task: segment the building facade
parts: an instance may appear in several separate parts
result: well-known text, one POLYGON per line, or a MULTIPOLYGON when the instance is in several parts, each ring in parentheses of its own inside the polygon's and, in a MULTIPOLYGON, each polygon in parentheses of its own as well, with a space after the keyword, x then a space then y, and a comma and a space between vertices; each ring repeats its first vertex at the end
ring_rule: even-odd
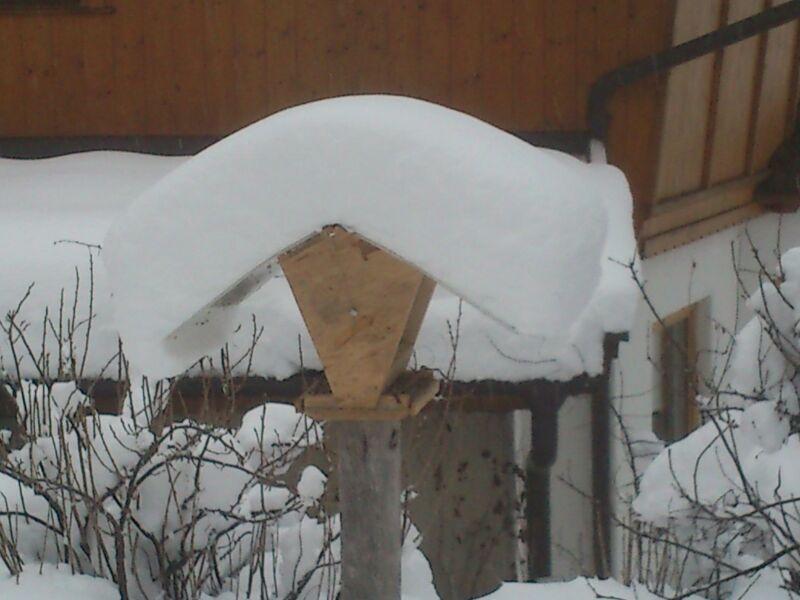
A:
MULTIPOLYGON (((436 102, 469 113, 534 143, 586 156, 592 137, 602 136, 608 161, 624 170, 633 190, 635 222, 648 294, 673 335, 699 356, 718 345, 722 329, 730 331, 743 321, 731 254, 746 262, 751 241, 765 256, 800 242, 800 223, 795 216, 775 213, 792 209, 792 191, 768 185, 779 166, 795 128, 800 50, 798 20, 788 19, 735 43, 710 43, 701 55, 675 67, 660 65, 628 83, 621 73, 601 104, 609 119, 590 102, 591 92, 604 74, 782 5, 798 3, 767 0, 269 0, 0 0, 0 157, 33 158, 93 149, 114 149, 189 155, 239 128, 289 106, 337 95, 369 93, 403 94, 436 102)), ((540 556, 536 576, 568 577, 580 572, 618 572, 624 560, 622 533, 613 533, 611 509, 623 516, 625 508, 616 492, 629 480, 625 451, 608 410, 600 418, 589 395, 567 397, 555 421, 559 449, 540 481, 547 497, 539 506, 545 511, 546 552, 509 541, 493 577, 526 575, 525 554, 540 556)), ((657 318, 643 309, 610 368, 609 396, 625 423, 673 439, 692 426, 691 407, 675 405, 696 391, 662 345, 657 318)), ((519 468, 530 467, 530 410, 518 410, 487 418, 508 437, 519 468)), ((449 582, 448 595, 456 598, 466 584, 449 582)), ((476 523, 484 506, 470 506, 476 523)))

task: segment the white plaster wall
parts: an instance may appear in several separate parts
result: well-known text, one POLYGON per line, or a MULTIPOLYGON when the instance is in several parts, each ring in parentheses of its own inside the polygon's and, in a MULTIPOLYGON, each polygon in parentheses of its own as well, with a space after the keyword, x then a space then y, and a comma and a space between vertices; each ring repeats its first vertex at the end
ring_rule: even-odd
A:
POLYGON ((568 579, 592 573, 593 565, 593 513, 591 500, 592 488, 592 464, 591 395, 568 397, 558 412, 558 450, 555 464, 551 467, 550 478, 551 571, 552 578, 557 580, 568 579))
MULTIPOLYGON (((800 215, 783 216, 767 215, 740 226, 733 227, 693 243, 643 261, 642 272, 646 291, 659 315, 666 316, 692 303, 704 301, 705 318, 699 323, 699 328, 708 330, 706 345, 716 348, 728 338, 720 326, 730 331, 737 330, 751 317, 740 301, 734 268, 734 254, 750 292, 755 284, 754 275, 746 273, 756 267, 747 237, 747 233, 766 264, 771 268, 776 264, 778 252, 800 244, 800 215)), ((660 375, 649 359, 656 351, 652 330, 656 320, 650 310, 642 303, 628 342, 621 345, 619 356, 612 369, 612 391, 614 404, 629 430, 651 430, 651 415, 660 375)), ((621 516, 627 511, 623 499, 630 494, 630 473, 619 429, 615 423, 612 427, 612 487, 618 498, 614 503, 617 516, 621 516)), ((623 563, 622 531, 617 527, 612 537, 612 566, 617 576, 623 563)), ((706 377, 713 372, 713 359, 701 366, 706 377)))

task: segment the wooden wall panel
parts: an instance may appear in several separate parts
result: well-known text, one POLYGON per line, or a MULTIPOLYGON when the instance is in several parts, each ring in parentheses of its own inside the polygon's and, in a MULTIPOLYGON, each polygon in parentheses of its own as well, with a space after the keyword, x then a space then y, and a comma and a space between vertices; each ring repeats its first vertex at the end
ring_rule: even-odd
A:
POLYGON ((483 66, 481 78, 484 114, 492 114, 494 124, 505 129, 513 129, 515 116, 514 75, 513 57, 514 53, 514 7, 512 2, 497 2, 495 3, 483 3, 483 45, 482 62, 483 66))
POLYGON ((1 44, 10 48, 0 63, 0 81, 9 81, 0 92, 7 98, 12 87, 16 110, 2 108, 0 136, 67 135, 221 135, 285 107, 325 96, 364 92, 405 93, 461 108, 511 130, 584 130, 588 86, 603 70, 662 48, 664 42, 652 34, 670 21, 667 0, 412 0, 105 0, 116 12, 89 16, 64 13, 29 15, 0 13, 1 44), (643 45, 627 45, 630 35, 642 35, 643 45), (638 19, 648 13, 650 22, 638 19))
POLYGON ((418 93, 412 94, 437 103, 449 105, 451 100, 449 81, 451 55, 451 0, 419 0, 418 5, 419 32, 417 53, 418 67, 418 93))
MULTIPOLYGON (((18 80, 17 72, 7 64, 4 68, 0 66, 0 131, 4 130, 8 131, 16 118, 17 106, 17 97, 9 91, 14 89, 18 80)), ((0 57, 12 57, 17 50, 12 32, 12 22, 0 20, 0 57)), ((0 65, 8 61, 0 61, 0 65)))
MULTIPOLYGON (((145 18, 142 3, 134 3, 128 2, 118 7, 118 14, 109 24, 114 42, 114 58, 115 78, 112 96, 117 109, 117 122, 108 126, 107 133, 113 135, 123 134, 127 131, 147 131, 146 90, 146 58, 144 50, 145 30, 145 18)), ((58 110, 59 115, 75 115, 76 110, 58 110)), ((76 19, 58 20, 53 24, 77 23, 76 19)), ((86 124, 80 124, 78 131, 87 131, 86 124)), ((208 122, 208 113, 203 113, 203 119, 208 122)), ((69 89, 65 84, 61 89, 69 89)))
POLYGON ((418 67, 416 50, 419 46, 419 33, 418 22, 416 18, 416 0, 396 0, 389 4, 387 19, 387 62, 386 71, 391 92, 405 95, 414 93, 418 88, 418 67))
POLYGON ((357 76, 355 88, 348 93, 369 93, 384 92, 390 89, 387 70, 388 60, 388 40, 387 21, 389 12, 387 3, 370 0, 360 0, 355 16, 356 36, 356 59, 355 72, 357 76))
POLYGON ((265 66, 268 94, 268 114, 295 104, 298 96, 297 75, 298 71, 296 57, 296 31, 295 27, 296 17, 293 4, 288 2, 279 2, 270 4, 265 21, 265 43, 266 49, 265 66))
MULTIPOLYGON (((195 126, 194 119, 208 120, 208 113, 204 84, 205 57, 202 33, 205 25, 205 13, 199 9, 201 3, 196 0, 174 0, 166 4, 170 6, 171 33, 172 89, 169 99, 178 109, 174 111, 175 127, 181 134, 190 134, 195 126)), ((244 44, 245 32, 241 32, 236 38, 237 43, 244 44)), ((241 114, 253 114, 252 110, 248 112, 240 105, 237 112, 241 114)), ((258 14, 252 14, 251 21, 258 27, 258 14)), ((244 80, 243 76, 238 78, 240 82, 244 80)), ((248 0, 240 0, 243 4, 248 0)), ((249 64, 243 60, 241 64, 249 64)))
POLYGON ((515 83, 516 109, 515 124, 526 123, 527 129, 534 130, 545 130, 546 122, 544 114, 545 99, 547 92, 542 78, 545 62, 545 4, 538 0, 514 0, 515 16, 515 83))
POLYGON ((450 85, 452 96, 453 107, 473 115, 480 115, 483 111, 483 99, 481 79, 484 75, 482 58, 484 41, 482 35, 483 5, 478 2, 468 2, 452 15, 451 29, 450 33, 452 54, 450 62, 450 85))
MULTIPOLYGON (((640 230, 646 255, 661 252, 742 222, 765 211, 754 199, 774 151, 788 136, 793 125, 794 105, 797 98, 800 25, 795 21, 728 48, 718 55, 716 65, 702 69, 698 66, 705 58, 688 64, 696 68, 691 72, 680 66, 686 79, 671 76, 665 102, 664 121, 655 197, 657 204, 640 230), (711 116, 710 127, 704 126, 703 115, 711 116)), ((734 22, 787 0, 724 0, 722 6, 726 22, 734 22)), ((705 5, 687 0, 680 0, 690 7, 676 17, 676 27, 686 27, 681 18, 705 5)))
MULTIPOLYGON (((296 40, 295 55, 298 67, 296 73, 298 88, 304 99, 313 100, 330 96, 331 82, 330 70, 331 60, 326 53, 329 45, 330 23, 335 22, 337 17, 335 3, 328 3, 320 6, 313 0, 299 0, 295 3, 295 15, 302 15, 302 18, 296 18, 294 22, 296 40)), ((351 10, 347 18, 355 20, 354 26, 357 31, 363 24, 357 16, 357 11, 351 10)), ((246 12, 242 17, 247 18, 246 12)))
MULTIPOLYGON (((53 129, 54 135, 60 136, 73 135, 87 128, 86 95, 87 86, 84 59, 84 30, 85 22, 79 19, 61 19, 52 21, 52 60, 54 76, 53 85, 57 99, 56 104, 53 108, 55 122, 53 129)), ((9 28, 19 22, 8 21, 9 28)), ((17 93, 8 96, 17 98, 17 93)), ((138 100, 143 101, 143 97, 139 95, 138 100)))
MULTIPOLYGON (((100 114, 109 115, 110 120, 117 121, 116 108, 113 95, 115 84, 114 44, 112 29, 105 22, 95 19, 88 19, 81 22, 83 35, 82 56, 84 71, 83 85, 85 86, 82 98, 84 103, 83 110, 88 114, 100 114)), ((59 106, 56 102, 54 107, 59 106)))
POLYGON ((21 61, 20 70, 25 75, 18 83, 20 87, 11 92, 26 99, 18 108, 27 128, 35 135, 43 135, 55 126, 55 108, 56 104, 55 89, 53 85, 54 75, 52 60, 52 23, 48 18, 35 16, 19 22, 14 32, 16 36, 16 54, 21 61))
MULTIPOLYGON (((620 90, 612 100, 610 108, 613 117, 609 134, 608 154, 610 162, 620 167, 627 175, 634 196, 634 218, 637 228, 647 216, 653 194, 656 161, 662 122, 663 97, 666 80, 666 75, 653 76, 620 90)), ((646 3, 628 0, 620 3, 616 10, 623 10, 629 19, 627 32, 622 41, 624 50, 625 61, 649 55, 671 45, 674 0, 656 0, 646 3)), ((618 51, 609 39, 611 33, 605 32, 598 43, 606 47, 610 56, 603 60, 612 60, 618 51)), ((614 10, 615 6, 608 6, 604 10, 614 10)))
MULTIPOLYGON (((767 37, 761 81, 761 88, 758 100, 750 172, 757 172, 765 167, 774 151, 786 136, 788 116, 793 95, 792 85, 797 66, 794 62, 798 31, 798 22, 793 22, 771 31, 767 37)), ((780 0, 774 4, 781 3, 786 0, 780 0)))
POLYGON ((577 96, 577 8, 578 0, 560 0, 556 2, 547 2, 545 10, 545 37, 546 41, 544 70, 545 100, 545 117, 548 123, 552 123, 555 129, 569 129, 571 124, 579 120, 578 116, 584 109, 577 96))
MULTIPOLYGON (((708 55, 672 69, 669 75, 662 133, 661 137, 655 193, 656 201, 701 187, 702 182, 706 135, 708 126, 709 109, 713 88, 714 56, 708 55)), ((677 44, 692 39, 719 27, 722 4, 721 0, 678 0, 673 33, 673 43, 677 44)))
MULTIPOLYGON (((710 150, 708 178, 708 183, 712 185, 744 174, 747 168, 748 142, 752 109, 754 98, 759 52, 759 37, 754 37, 723 50, 716 107, 716 116, 710 150)), ((727 22, 733 23, 763 10, 765 0, 730 0, 727 22)))

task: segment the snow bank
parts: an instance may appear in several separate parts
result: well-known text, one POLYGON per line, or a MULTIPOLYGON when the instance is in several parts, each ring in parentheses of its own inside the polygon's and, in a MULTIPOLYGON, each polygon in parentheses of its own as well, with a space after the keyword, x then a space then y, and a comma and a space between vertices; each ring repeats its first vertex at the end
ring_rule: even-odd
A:
MULTIPOLYGON (((37 377, 39 368, 53 374, 73 365, 87 376, 117 376, 117 365, 111 359, 118 350, 117 329, 111 317, 109 282, 98 251, 72 243, 55 243, 62 238, 96 245, 103 239, 111 222, 137 195, 187 160, 120 153, 86 153, 53 159, 33 161, 0 160, 0 170, 4 183, 0 190, 0 207, 7 209, 0 224, 0 249, 5 260, 0 261, 0 315, 16 308, 32 283, 36 283, 17 314, 35 355, 32 359, 18 339, 15 350, 22 359, 21 377, 37 377), (89 253, 94 259, 94 299, 89 322, 89 253), (68 331, 71 322, 74 332, 69 343, 55 333, 68 331), (91 323, 89 346, 84 338, 91 323), (50 324, 43 326, 46 309, 50 324)), ((635 255, 629 193, 623 176, 611 167, 583 164, 561 153, 527 147, 490 128, 492 139, 501 138, 498 153, 508 145, 531 158, 527 171, 546 182, 532 186, 536 194, 556 185, 556 176, 572 172, 576 182, 567 183, 567 190, 589 184, 586 200, 609 215, 604 251, 593 258, 591 269, 581 261, 581 267, 601 274, 599 286, 586 286, 592 298, 572 325, 551 335, 527 335, 510 329, 439 285, 431 304, 415 348, 413 364, 447 371, 453 356, 453 334, 458 334, 458 354, 455 377, 460 380, 495 379, 513 381, 542 378, 564 381, 584 372, 595 374, 601 371, 603 333, 625 331, 631 322, 638 295, 627 271, 614 261, 629 262, 635 255)), ((238 316, 222 334, 235 357, 247 351, 251 342, 251 314, 265 330, 252 358, 252 373, 280 378, 291 376, 301 368, 300 347, 306 369, 321 367, 286 280, 278 269, 272 281, 248 297, 239 307, 238 316), (241 330, 229 335, 240 324, 241 330)), ((551 284, 527 276, 512 285, 516 296, 529 295, 531 313, 538 302, 548 301, 551 284)), ((511 256, 517 270, 547 250, 543 247, 529 248, 512 229, 500 240, 517 253, 511 256)), ((8 338, 0 335, 0 362, 11 377, 17 378, 8 338)), ((441 247, 442 253, 452 257, 462 252, 463 243, 441 247)), ((561 279, 578 281, 580 270, 567 266, 561 279)), ((134 317, 127 322, 131 328, 149 324, 134 317)), ((205 234, 196 249, 205 253, 205 234)), ((162 292, 146 297, 157 304, 162 292)), ((531 273, 549 268, 532 264, 531 273)), ((275 221, 282 222, 282 211, 277 211, 275 221)), ((425 110, 450 112, 425 105, 425 110)), ((476 227, 462 223, 468 233, 476 227)), ((534 218, 533 222, 530 231, 539 231, 534 218)), ((476 125, 468 118, 466 128, 476 125)), ((502 200, 492 206, 507 206, 502 200)), ((205 155, 190 160, 207 160, 205 155)))
MULTIPOLYGON (((749 598, 790 597, 780 587, 783 582, 780 569, 796 570, 797 560, 796 542, 800 537, 800 524, 797 519, 797 504, 800 497, 800 437, 797 426, 800 411, 798 363, 800 308, 800 247, 788 251, 781 259, 782 278, 771 282, 764 276, 759 290, 747 301, 755 315, 735 337, 729 368, 713 397, 700 399, 709 409, 705 425, 663 450, 645 470, 633 507, 643 521, 662 527, 668 527, 679 543, 696 551, 683 576, 684 583, 724 575, 734 568, 743 570, 761 566, 757 579, 740 578, 733 584, 749 598), (708 560, 708 556, 719 556, 719 561, 708 560)), ((746 597, 736 592, 731 597, 746 597)))
MULTIPOLYGON (((0 317, 4 318, 27 296, 18 316, 17 323, 37 350, 45 341, 50 355, 41 358, 40 369, 57 371, 60 346, 53 331, 67 332, 72 324, 75 358, 83 359, 89 311, 89 289, 92 284, 97 302, 86 363, 87 374, 97 374, 116 351, 117 333, 106 308, 110 293, 99 259, 94 270, 94 282, 90 276, 89 259, 90 252, 97 258, 97 251, 84 246, 100 243, 114 216, 147 187, 179 164, 183 159, 114 152, 93 152, 41 160, 20 160, 0 159, 0 209, 3 215, 0 225, 0 317), (44 327, 45 315, 50 319, 50 326, 44 327)), ((0 366, 15 375, 8 340, 4 335, 0 343, 0 366)), ((30 360, 24 360, 22 377, 36 377, 39 371, 30 360)))
MULTIPOLYGON (((117 589, 112 582, 104 579, 72 573, 67 565, 33 564, 26 567, 19 578, 0 577, 0 596, 5 600, 48 600, 53 597, 53 591, 58 590, 58 600, 110 600, 118 597, 117 589)), ((599 598, 613 598, 617 600, 657 600, 661 598, 640 587, 629 588, 611 580, 604 580, 580 578, 570 582, 537 584, 529 583, 507 583, 497 591, 482 598, 485 600, 595 600, 599 598)), ((403 554, 403 600, 437 600, 438 598, 430 581, 424 581, 426 574, 430 577, 430 569, 421 553, 412 545, 407 542, 403 554)), ((248 595, 226 592, 217 597, 226 600, 246 600, 248 595)), ((774 596, 747 595, 748 599, 786 598, 786 594, 778 596, 778 588, 770 589, 774 596)), ((255 589, 250 597, 254 599, 260 597, 260 590, 255 589)), ((202 594, 202 600, 211 600, 211 596, 202 594)), ((690 596, 686 600, 700 600, 698 596, 690 596)))
POLYGON ((25 567, 19 577, 0 577, 0 597, 4 600, 50 600, 54 598, 58 600, 115 600, 119 599, 119 593, 115 585, 110 580, 79 574, 74 574, 68 565, 64 564, 55 565, 47 564, 32 564, 25 567))
POLYGON ((520 333, 563 338, 584 310, 599 280, 606 224, 602 195, 629 196, 624 180, 598 177, 578 159, 539 150, 481 121, 449 109, 409 98, 385 96, 355 96, 315 102, 277 113, 217 143, 166 176, 133 203, 106 235, 103 255, 115 295, 115 313, 128 357, 144 372, 152 376, 172 375, 185 369, 204 352, 212 351, 235 329, 236 306, 210 306, 245 279, 253 290, 270 277, 268 262, 329 224, 340 224, 415 265, 482 312, 520 333))
MULTIPOLYGON (((594 600, 605 598, 617 600, 660 600, 661 596, 650 593, 642 586, 627 587, 611 579, 606 580, 578 578, 569 582, 547 583, 506 583, 497 591, 483 597, 483 600, 594 600)), ((701 600, 699 596, 689 596, 685 600, 701 600)))

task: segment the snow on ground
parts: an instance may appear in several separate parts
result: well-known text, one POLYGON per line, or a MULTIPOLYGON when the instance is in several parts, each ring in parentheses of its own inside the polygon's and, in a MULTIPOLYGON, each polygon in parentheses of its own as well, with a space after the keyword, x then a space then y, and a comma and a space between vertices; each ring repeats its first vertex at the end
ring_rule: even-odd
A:
MULTIPOLYGON (((569 305, 562 297, 553 302, 554 290, 563 294, 567 283, 532 278, 558 266, 563 254, 547 249, 547 242, 533 237, 545 226, 555 227, 556 216, 539 223, 539 216, 561 211, 578 228, 581 221, 568 207, 602 222, 585 224, 589 230, 602 229, 603 210, 583 209, 584 204, 605 208, 609 218, 604 251, 589 264, 570 264, 559 279, 576 281, 583 275, 601 273, 600 283, 580 292, 591 300, 574 322, 558 335, 526 335, 513 331, 439 285, 417 342, 413 364, 447 371, 453 354, 453 335, 458 324, 457 380, 496 379, 513 381, 540 378, 564 380, 584 372, 597 373, 602 369, 602 337, 606 331, 625 331, 632 319, 637 295, 626 269, 608 259, 628 262, 635 254, 631 217, 631 201, 623 176, 614 169, 600 165, 585 165, 562 153, 535 149, 470 119, 455 114, 454 128, 478 129, 476 136, 493 144, 494 151, 515 165, 478 181, 468 179, 478 191, 500 179, 530 205, 513 220, 525 223, 524 233, 499 236, 516 264, 495 277, 513 277, 513 305, 519 310, 524 297, 529 313, 544 303, 569 305), (575 198, 555 202, 545 193, 563 184, 575 198), (524 157, 525 179, 511 179, 519 170, 524 157), (535 190, 526 197, 522 186, 535 190), (577 182, 561 182, 573 176, 577 182)), ((18 305, 31 283, 35 284, 17 316, 37 358, 43 345, 48 349, 41 361, 52 373, 72 356, 86 375, 116 376, 116 364, 107 365, 118 349, 116 329, 111 319, 109 282, 98 252, 63 239, 98 245, 105 236, 111 222, 140 193, 187 160, 121 153, 95 152, 37 161, 0 160, 0 174, 4 181, 0 199, 5 218, 0 224, 0 250, 6 260, 0 262, 0 310, 4 315, 18 305), (88 324, 89 254, 94 258, 94 298, 88 354, 82 361, 88 324), (71 344, 56 342, 57 332, 68 332, 71 322, 75 330, 71 344), (73 302, 77 280, 79 286, 77 302, 73 302), (50 322, 44 328, 45 308, 50 322)), ((253 356, 252 373, 285 378, 300 370, 300 345, 306 369, 321 367, 286 280, 277 269, 275 278, 243 302, 236 322, 244 326, 228 340, 233 356, 245 353, 251 342, 251 314, 265 330, 253 356)), ((422 249, 443 262, 469 262, 466 248, 477 244, 439 238, 429 242, 427 233, 422 249)), ((164 182, 147 196, 166 194, 196 168, 187 166, 176 174, 177 182, 164 182)), ((8 371, 13 363, 7 338, 0 339, 0 361, 8 371)), ((139 234, 148 240, 173 228, 160 221, 139 234)), ((277 247, 277 242, 264 242, 267 230, 258 225, 262 260, 277 247)), ((230 141, 244 156, 251 150, 247 135, 230 141)), ((239 192, 253 199, 264 189, 251 182, 239 192)), ((36 377, 39 373, 32 360, 25 360, 21 376, 36 377)), ((198 255, 209 253, 205 233, 193 244, 198 255)), ((451 236, 486 228, 459 220, 461 229, 451 236)), ((219 160, 214 153, 188 160, 201 165, 219 160)), ((465 145, 464 166, 482 153, 465 145)), ((261 220, 284 222, 282 209, 261 220)), ((520 207, 498 200, 507 212, 520 207)), ((144 321, 133 318, 128 325, 143 328, 144 321)), ((231 202, 222 212, 240 213, 231 202)), ((437 214, 427 201, 426 212, 433 217, 437 214)), ((451 112, 424 104, 426 110, 451 112)), ((180 284, 197 278, 196 270, 180 284)), ((391 231, 372 236, 390 238, 391 231)), ((149 270, 156 265, 142 258, 149 270)), ((160 299, 163 294, 156 293, 146 298, 160 299)), ((308 200, 316 211, 321 204, 308 200)), ((403 214, 392 218, 399 223, 403 214)))
MULTIPOLYGON (((617 600, 658 600, 662 597, 655 595, 640 586, 630 587, 625 586, 612 579, 605 580, 582 578, 578 578, 572 581, 562 582, 533 584, 527 583, 507 583, 495 592, 483 597, 482 600, 595 600, 602 598, 617 600)), ((696 596, 690 596, 684 600, 702 600, 696 596)))
MULTIPOLYGON (((0 575, 0 597, 4 600, 111 600, 118 598, 115 586, 106 580, 83 575, 72 575, 67 565, 29 565, 18 579, 0 575)), ((630 588, 622 585, 613 580, 603 580, 580 578, 569 582, 534 584, 507 583, 495 592, 483 597, 482 600, 595 600, 599 597, 612 598, 616 600, 658 600, 659 596, 652 594, 641 588, 630 588)), ((423 587, 420 592, 404 583, 403 600, 436 600, 429 587, 423 587)), ((219 597, 233 599, 235 595, 228 593, 219 597)), ((686 600, 700 600, 695 595, 686 600)), ((203 600, 211 600, 205 594, 203 600)), ((770 599, 768 595, 761 600, 770 599)))
POLYGON ((633 507, 641 520, 659 527, 670 527, 670 536, 697 552, 686 560, 682 575, 684 585, 748 569, 761 569, 756 579, 737 578, 731 597, 760 599, 797 597, 782 589, 784 582, 779 569, 787 569, 787 576, 797 568, 797 541, 800 537, 797 504, 800 493, 800 437, 797 432, 797 420, 800 413, 800 379, 797 374, 800 312, 800 248, 793 248, 781 257, 781 278, 773 281, 761 277, 761 287, 748 299, 748 306, 756 315, 735 335, 730 364, 716 394, 698 400, 707 410, 704 424, 682 439, 665 447, 644 471, 633 507))
POLYGON ((68 565, 32 564, 26 566, 18 578, 11 577, 6 574, 0 574, 0 599, 5 600, 116 600, 120 597, 116 586, 110 581, 100 578, 77 574, 73 574, 68 565))

